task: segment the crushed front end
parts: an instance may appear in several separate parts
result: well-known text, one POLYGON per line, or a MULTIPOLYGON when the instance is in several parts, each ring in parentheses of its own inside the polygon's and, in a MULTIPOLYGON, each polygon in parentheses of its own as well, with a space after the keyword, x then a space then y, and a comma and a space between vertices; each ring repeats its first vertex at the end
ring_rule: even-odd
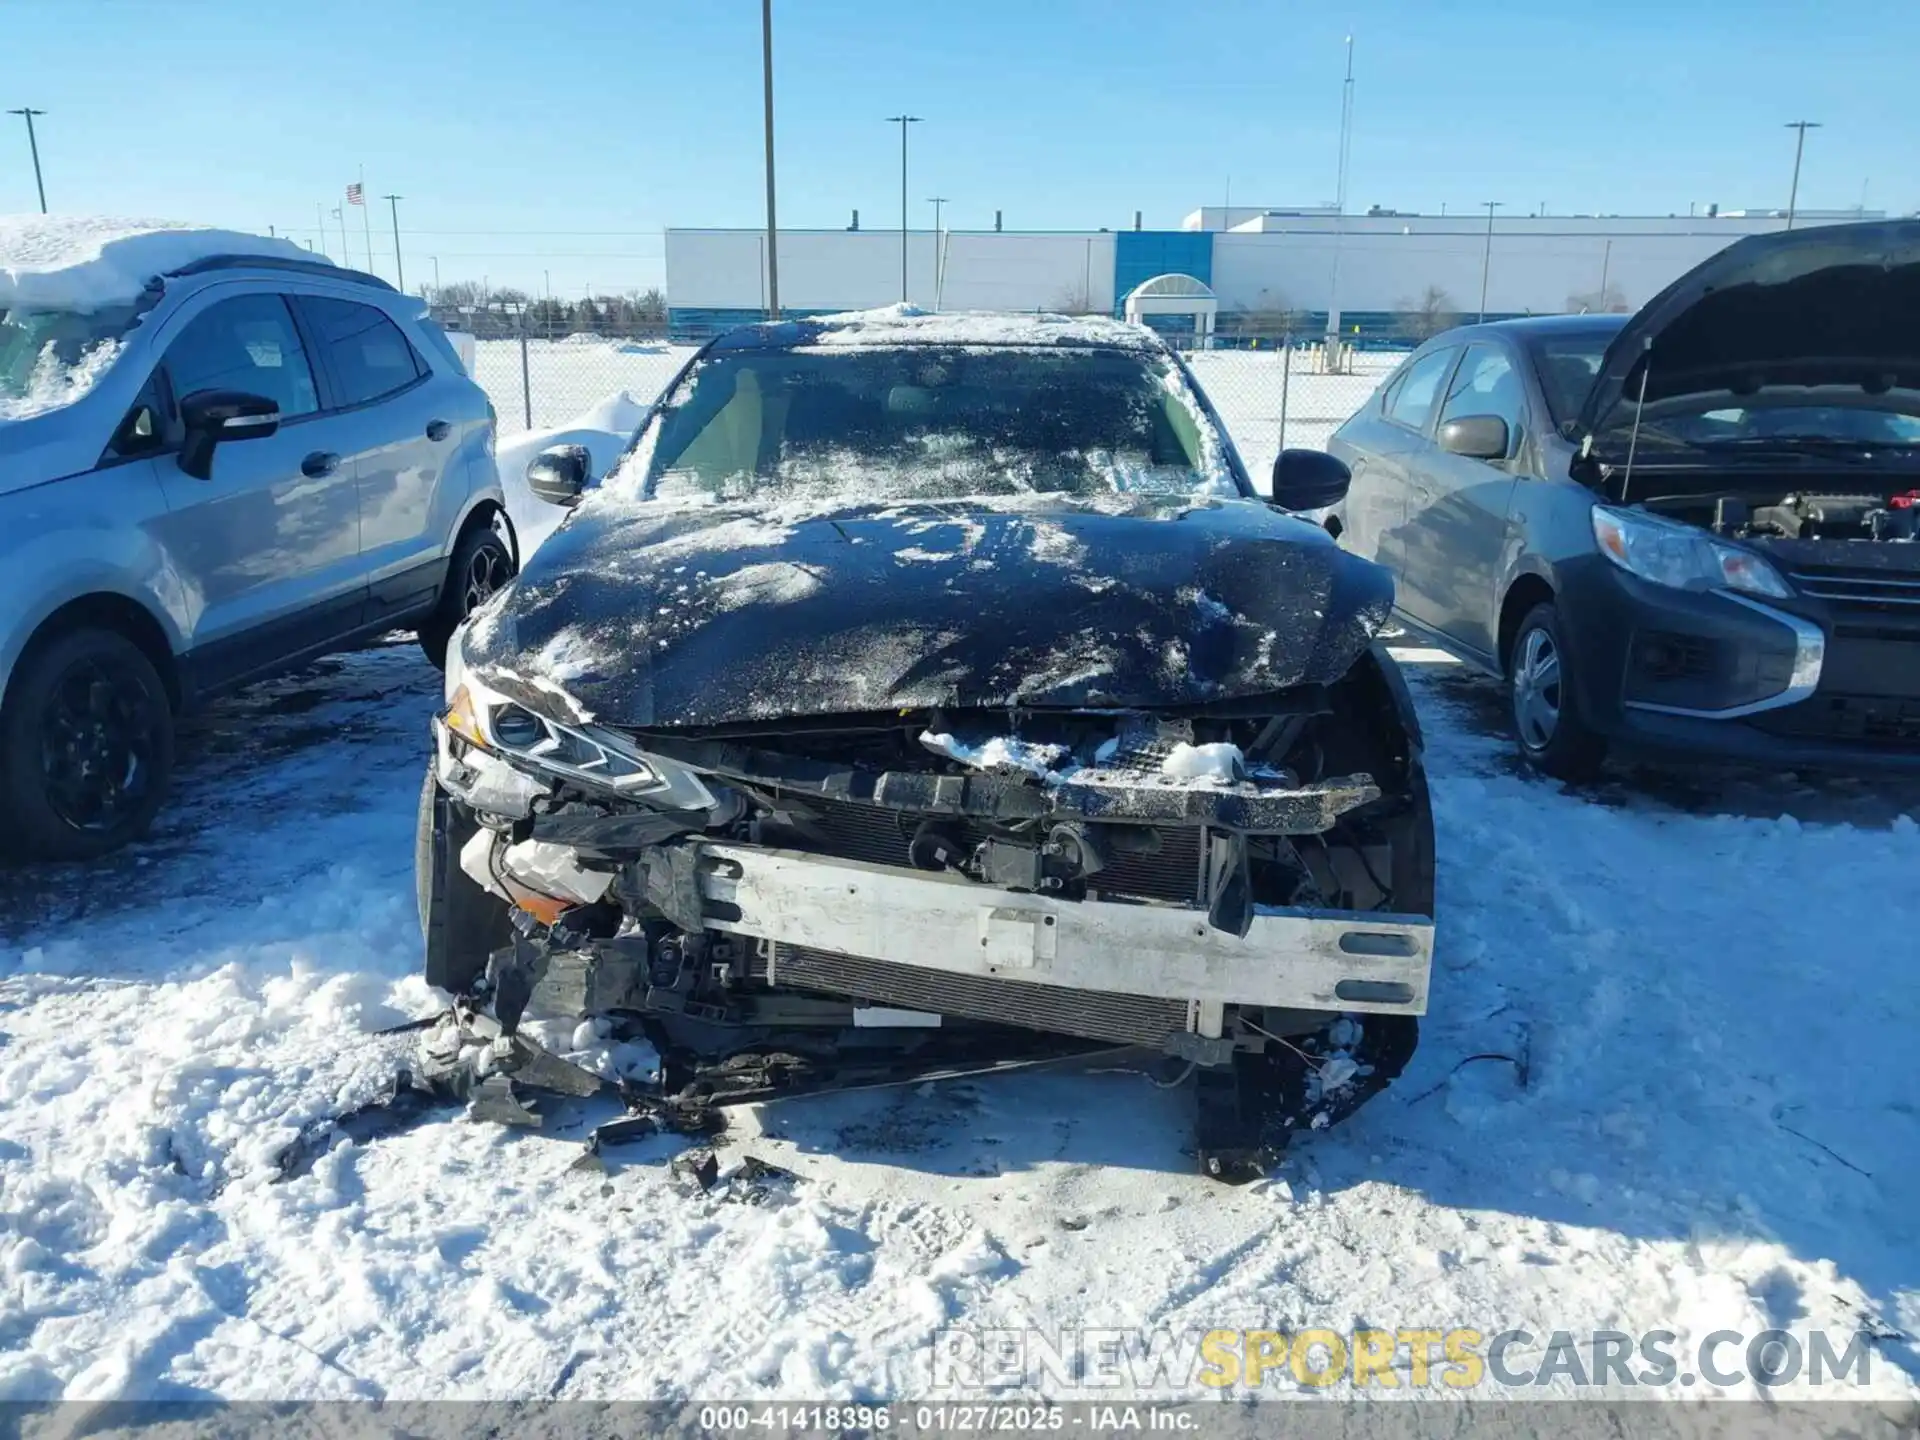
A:
POLYGON ((1195 1074, 1201 1167, 1226 1179, 1254 1174, 1299 1130, 1336 1122, 1396 1076, 1412 1052, 1426 1002, 1432 944, 1433 836, 1416 723, 1392 660, 1373 646, 1336 683, 1162 709, 914 709, 644 730, 604 727, 566 701, 460 664, 457 646, 421 816, 419 875, 429 980, 457 997, 455 1012, 428 1041, 441 1079, 473 1086, 515 1055, 564 1058, 645 1102, 686 1114, 712 1105, 1032 1064, 1116 1047, 1151 1052, 1169 1072, 1195 1074))

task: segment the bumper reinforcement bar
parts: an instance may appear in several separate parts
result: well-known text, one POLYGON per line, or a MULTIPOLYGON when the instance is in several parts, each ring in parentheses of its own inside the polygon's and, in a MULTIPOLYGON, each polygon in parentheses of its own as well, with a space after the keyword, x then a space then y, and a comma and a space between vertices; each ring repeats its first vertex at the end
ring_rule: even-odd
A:
POLYGON ((1433 938, 1433 921, 1421 916, 1262 907, 1244 939, 1212 927, 1204 911, 1172 906, 1070 900, 990 888, 957 876, 912 873, 850 860, 731 844, 702 844, 697 874, 707 925, 718 930, 953 974, 1191 1002, 1201 1034, 1216 1033, 1220 1004, 1414 1016, 1426 1011, 1433 938))

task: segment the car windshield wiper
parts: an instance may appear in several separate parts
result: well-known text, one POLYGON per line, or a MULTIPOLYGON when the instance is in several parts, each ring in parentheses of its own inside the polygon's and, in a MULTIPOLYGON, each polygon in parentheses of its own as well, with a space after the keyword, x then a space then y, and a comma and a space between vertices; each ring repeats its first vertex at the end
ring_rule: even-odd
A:
POLYGON ((1769 453, 1812 454, 1868 459, 1885 451, 1911 456, 1920 451, 1920 441, 1878 441, 1812 434, 1765 435, 1693 440, 1686 442, 1701 450, 1764 454, 1769 453))

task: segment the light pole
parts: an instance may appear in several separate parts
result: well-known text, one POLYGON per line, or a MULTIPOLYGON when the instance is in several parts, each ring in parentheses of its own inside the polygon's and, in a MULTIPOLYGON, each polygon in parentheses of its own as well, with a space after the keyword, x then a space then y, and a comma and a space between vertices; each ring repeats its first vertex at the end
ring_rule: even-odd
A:
POLYGON ((907 304, 908 295, 908 127, 913 123, 920 123, 923 118, 904 113, 894 117, 888 117, 888 123, 898 123, 901 128, 901 304, 907 304))
POLYGON ((935 299, 935 308, 940 309, 942 289, 942 208, 950 197, 928 197, 928 203, 932 204, 935 210, 933 244, 935 299))
POLYGON ((1806 133, 1810 128, 1822 128, 1821 122, 1801 121, 1787 122, 1784 128, 1796 129, 1797 133, 1794 163, 1786 221, 1786 229, 1793 229, 1797 204, 1797 193, 1806 133))
POLYGON ((437 297, 441 287, 440 269, 437 255, 429 257, 433 266, 434 278, 434 289, 437 297))
POLYGON ((1494 213, 1504 202, 1482 202, 1487 210, 1488 217, 1483 264, 1482 285, 1478 321, 1484 323, 1486 316, 1487 297, 1494 223, 1494 213))
POLYGON ((774 116, 771 21, 771 0, 762 0, 764 123, 764 139, 766 180, 767 282, 768 317, 770 321, 778 320, 780 312, 778 289, 775 184, 774 116))
POLYGON ((48 213, 34 124, 34 117, 46 115, 45 111, 28 107, 12 109, 8 113, 22 116, 25 120, 39 201, 40 210, 43 215, 48 213))
POLYGON ((404 293, 404 274, 401 253, 400 235, 397 218, 397 202, 404 197, 394 194, 388 194, 382 197, 389 201, 396 260, 396 288, 404 293))

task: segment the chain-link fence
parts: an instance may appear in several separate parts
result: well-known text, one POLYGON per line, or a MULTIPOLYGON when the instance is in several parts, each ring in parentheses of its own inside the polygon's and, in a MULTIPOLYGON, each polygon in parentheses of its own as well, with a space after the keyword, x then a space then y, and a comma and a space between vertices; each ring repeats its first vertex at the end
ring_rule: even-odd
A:
MULTIPOLYGON (((1347 349, 1332 365, 1322 344, 1296 345, 1283 340, 1247 348, 1198 350, 1185 357, 1234 440, 1256 483, 1263 486, 1279 451, 1286 446, 1321 448, 1335 429, 1362 404, 1405 353, 1404 349, 1347 349)), ((539 334, 530 326, 478 336, 474 346, 474 376, 495 404, 500 436, 564 427, 621 390, 643 405, 652 401, 693 353, 693 347, 668 344, 663 338, 609 336, 589 333, 539 334)))
POLYGON ((1405 350, 1346 350, 1330 364, 1325 345, 1295 345, 1283 339, 1272 348, 1214 349, 1190 353, 1185 358, 1229 432, 1257 486, 1264 487, 1280 449, 1290 447, 1323 448, 1334 430, 1359 408, 1404 356, 1405 350))

